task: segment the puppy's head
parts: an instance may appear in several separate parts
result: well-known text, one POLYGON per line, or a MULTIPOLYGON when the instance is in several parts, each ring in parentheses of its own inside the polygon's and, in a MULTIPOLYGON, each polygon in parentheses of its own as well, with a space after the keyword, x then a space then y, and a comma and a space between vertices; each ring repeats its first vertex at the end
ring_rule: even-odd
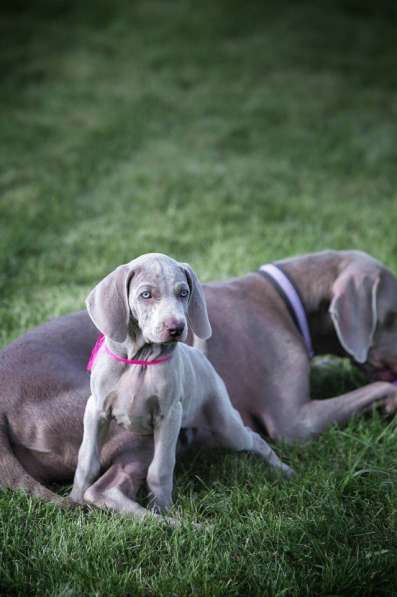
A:
POLYGON ((369 258, 363 259, 361 266, 354 265, 347 268, 337 279, 333 287, 333 296, 330 306, 330 314, 341 345, 352 358, 355 363, 359 365, 374 379, 392 381, 397 378, 397 281, 393 274, 378 262, 369 258))
POLYGON ((203 290, 195 274, 188 264, 180 263, 165 255, 153 253, 144 255, 124 265, 120 266, 101 281, 89 294, 86 301, 88 312, 96 327, 105 335, 117 342, 124 342, 130 331, 140 334, 146 343, 166 343, 186 340, 188 323, 190 323, 192 330, 199 338, 206 339, 210 337, 211 331, 203 290))

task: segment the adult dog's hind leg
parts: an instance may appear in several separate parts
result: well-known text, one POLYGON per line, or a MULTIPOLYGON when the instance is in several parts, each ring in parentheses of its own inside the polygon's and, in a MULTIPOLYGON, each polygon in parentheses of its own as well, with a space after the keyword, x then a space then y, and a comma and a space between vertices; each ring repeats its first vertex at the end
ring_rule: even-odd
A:
POLYGON ((109 509, 119 513, 135 517, 141 519, 151 513, 138 504, 135 499, 139 488, 144 481, 144 478, 136 478, 134 468, 120 463, 115 463, 109 467, 103 475, 84 492, 84 501, 97 507, 102 508, 109 509))
POLYGON ((204 408, 206 418, 213 432, 215 440, 219 446, 234 449, 238 451, 248 451, 256 454, 266 461, 271 467, 279 470, 287 477, 292 476, 293 470, 281 461, 269 445, 260 436, 245 425, 236 409, 232 406, 226 389, 222 380, 218 378, 216 395, 208 401, 204 408))
POLYGON ((112 456, 113 462, 102 476, 84 492, 84 501, 97 507, 111 510, 115 512, 141 520, 145 518, 159 520, 176 527, 179 523, 174 519, 158 515, 141 506, 136 500, 137 493, 146 480, 148 468, 153 458, 153 436, 140 436, 135 438, 125 439, 120 442, 120 448, 112 456))
POLYGON ((14 454, 12 446, 9 439, 5 422, 0 422, 0 488, 19 489, 25 491, 33 496, 50 501, 55 504, 63 507, 70 506, 72 502, 67 498, 63 498, 42 485, 27 472, 14 454))

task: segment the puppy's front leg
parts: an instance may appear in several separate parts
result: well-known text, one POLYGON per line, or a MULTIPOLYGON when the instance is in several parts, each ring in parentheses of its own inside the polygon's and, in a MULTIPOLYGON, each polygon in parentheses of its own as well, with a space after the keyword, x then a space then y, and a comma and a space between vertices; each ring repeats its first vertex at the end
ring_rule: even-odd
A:
POLYGON ((84 499, 84 493, 98 476, 100 471, 100 451, 103 438, 108 428, 109 421, 108 417, 104 411, 98 407, 95 397, 91 395, 87 403, 84 416, 84 431, 82 443, 79 451, 77 468, 75 473, 74 482, 70 498, 77 503, 83 503, 84 499))
POLYGON ((170 410, 167 415, 154 430, 154 456, 148 470, 147 480, 147 484, 152 496, 151 505, 152 509, 159 512, 164 512, 170 507, 172 500, 173 476, 175 465, 175 460, 176 446, 181 426, 183 409, 180 400, 170 410))

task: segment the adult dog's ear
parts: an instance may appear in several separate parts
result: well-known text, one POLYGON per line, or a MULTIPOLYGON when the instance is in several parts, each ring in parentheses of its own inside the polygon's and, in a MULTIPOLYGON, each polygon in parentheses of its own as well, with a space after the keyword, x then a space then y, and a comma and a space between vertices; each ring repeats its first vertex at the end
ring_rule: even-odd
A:
POLYGON ((208 339, 211 335, 212 331, 208 316, 206 301, 202 287, 196 275, 193 271, 189 264, 182 263, 181 266, 185 273, 190 289, 190 297, 188 311, 188 320, 195 335, 204 340, 208 339))
POLYGON ((365 363, 371 346, 377 323, 377 296, 380 279, 380 272, 365 272, 351 271, 343 273, 335 282, 333 288, 333 296, 329 310, 339 340, 345 350, 359 363, 365 363))
POLYGON ((130 280, 133 275, 134 271, 130 264, 126 264, 120 266, 115 270, 106 276, 89 294, 86 300, 86 304, 88 312, 95 326, 106 336, 117 342, 123 342, 127 336, 130 312, 128 300, 128 289, 130 280))

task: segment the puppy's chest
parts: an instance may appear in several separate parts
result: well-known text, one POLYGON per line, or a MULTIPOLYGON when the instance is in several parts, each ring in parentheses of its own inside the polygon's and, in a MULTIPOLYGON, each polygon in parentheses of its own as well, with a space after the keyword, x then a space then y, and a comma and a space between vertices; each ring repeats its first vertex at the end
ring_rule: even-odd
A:
POLYGON ((109 396, 108 406, 109 406, 112 418, 119 424, 129 431, 141 434, 152 434, 154 429, 166 415, 170 405, 170 384, 168 380, 153 381, 149 375, 142 374, 120 380, 119 384, 109 396))

